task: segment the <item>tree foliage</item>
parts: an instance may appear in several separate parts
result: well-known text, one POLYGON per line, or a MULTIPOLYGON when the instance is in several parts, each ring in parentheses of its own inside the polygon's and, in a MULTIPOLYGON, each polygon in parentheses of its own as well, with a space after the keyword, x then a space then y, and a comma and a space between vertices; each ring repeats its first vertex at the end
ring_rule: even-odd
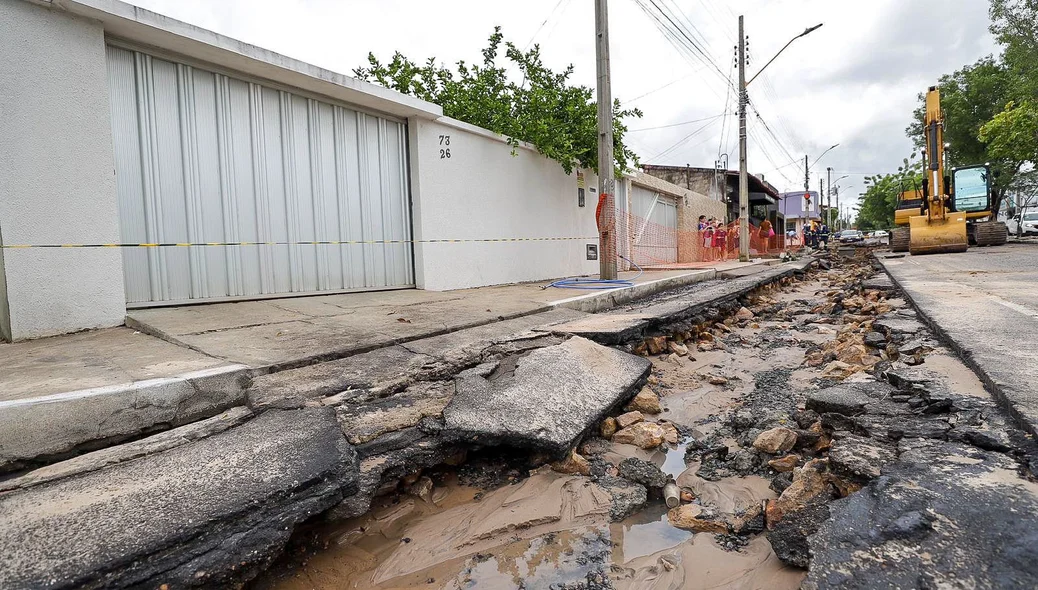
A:
POLYGON ((1001 160, 1020 162, 1038 162, 1038 102, 1028 101, 1018 105, 1011 101, 1007 105, 1005 110, 995 115, 993 119, 982 126, 979 132, 980 140, 986 142, 988 153, 1001 160))
POLYGON ((910 158, 905 158, 896 173, 877 175, 865 178, 866 193, 860 198, 856 225, 859 230, 887 229, 894 227, 894 214, 900 194, 906 190, 920 190, 923 178, 922 163, 913 152, 910 158))
MULTIPOLYGON (((355 68, 354 73, 358 78, 440 105, 445 115, 504 135, 515 149, 520 141, 532 144, 542 154, 559 162, 568 174, 576 166, 597 170, 597 106, 592 88, 570 84, 573 65, 560 72, 554 72, 543 64, 538 45, 524 52, 510 42, 504 42, 504 59, 522 74, 522 83, 517 83, 509 78, 506 67, 499 65, 503 39, 500 27, 496 27, 482 53, 482 62, 471 64, 459 60, 455 70, 437 64, 435 58, 430 58, 420 65, 397 52, 390 62, 383 64, 373 53, 368 56, 368 67, 355 68)), ((637 162, 636 154, 624 145, 625 120, 643 115, 638 109, 622 109, 618 100, 613 103, 615 173, 619 174, 637 162)))

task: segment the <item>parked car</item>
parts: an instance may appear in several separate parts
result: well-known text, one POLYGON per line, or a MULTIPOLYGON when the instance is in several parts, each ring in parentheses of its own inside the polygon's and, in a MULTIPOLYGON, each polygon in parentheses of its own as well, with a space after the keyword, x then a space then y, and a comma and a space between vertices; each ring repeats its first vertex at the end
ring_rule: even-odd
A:
POLYGON ((864 241, 864 236, 862 232, 858 230, 849 229, 841 232, 837 237, 837 241, 841 243, 851 243, 864 241))
POLYGON ((1038 235, 1038 212, 1031 212, 1017 215, 1007 221, 1007 226, 1009 235, 1018 235, 1018 226, 1022 225, 1021 229, 1023 235, 1038 235))
POLYGON ((889 232, 888 232, 884 230, 877 230, 871 233, 873 234, 869 237, 878 238, 885 238, 889 237, 889 232))

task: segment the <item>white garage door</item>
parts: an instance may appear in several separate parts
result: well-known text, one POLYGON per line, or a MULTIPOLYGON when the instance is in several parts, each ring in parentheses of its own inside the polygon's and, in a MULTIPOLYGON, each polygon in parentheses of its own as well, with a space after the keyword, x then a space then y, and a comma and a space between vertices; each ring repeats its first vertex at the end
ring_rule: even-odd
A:
POLYGON ((124 248, 124 269, 127 304, 179 303, 188 301, 413 286, 413 275, 405 123, 110 45, 108 64, 122 242, 130 244, 173 244, 168 246, 124 248))
POLYGON ((632 246, 631 251, 634 257, 634 262, 641 266, 665 264, 677 262, 678 253, 677 214, 677 202, 672 198, 638 186, 631 185, 631 221, 630 226, 632 246))

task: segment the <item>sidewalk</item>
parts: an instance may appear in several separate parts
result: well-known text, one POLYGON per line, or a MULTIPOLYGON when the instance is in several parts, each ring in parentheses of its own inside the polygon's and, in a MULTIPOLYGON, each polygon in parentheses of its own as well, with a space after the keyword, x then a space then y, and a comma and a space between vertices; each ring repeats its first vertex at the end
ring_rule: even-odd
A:
POLYGON ((130 310, 126 326, 0 346, 0 421, 0 473, 56 459, 84 449, 112 444, 160 429, 181 426, 245 404, 245 393, 252 379, 260 375, 351 356, 378 349, 561 308, 574 311, 568 318, 609 308, 663 291, 714 278, 719 274, 713 269, 620 273, 635 282, 635 287, 604 291, 590 291, 544 288, 550 281, 445 292, 406 290, 302 297, 241 302, 130 310))

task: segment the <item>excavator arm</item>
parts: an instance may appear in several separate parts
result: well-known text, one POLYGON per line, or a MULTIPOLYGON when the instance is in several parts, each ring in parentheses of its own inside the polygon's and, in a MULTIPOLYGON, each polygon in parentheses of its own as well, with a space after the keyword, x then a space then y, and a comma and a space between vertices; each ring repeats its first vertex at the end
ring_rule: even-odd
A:
POLYGON ((919 214, 909 217, 910 237, 909 249, 912 254, 922 254, 956 252, 965 252, 968 247, 966 214, 955 211, 946 179, 944 161, 944 120, 940 104, 940 94, 937 87, 931 87, 926 96, 926 110, 924 124, 926 151, 925 177, 919 214))

